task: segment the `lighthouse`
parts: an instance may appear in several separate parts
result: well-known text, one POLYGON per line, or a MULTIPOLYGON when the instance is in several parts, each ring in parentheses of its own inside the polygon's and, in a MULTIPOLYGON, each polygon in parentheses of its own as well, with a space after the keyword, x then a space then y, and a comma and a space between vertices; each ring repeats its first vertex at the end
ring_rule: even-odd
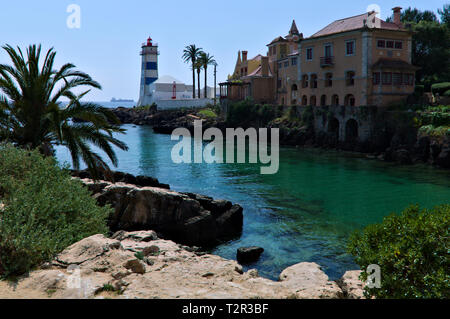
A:
POLYGON ((142 106, 151 105, 155 100, 154 93, 155 95, 155 82, 158 78, 158 45, 153 43, 152 39, 149 37, 146 43, 142 44, 141 56, 142 56, 141 76, 140 93, 138 104, 138 106, 142 106))

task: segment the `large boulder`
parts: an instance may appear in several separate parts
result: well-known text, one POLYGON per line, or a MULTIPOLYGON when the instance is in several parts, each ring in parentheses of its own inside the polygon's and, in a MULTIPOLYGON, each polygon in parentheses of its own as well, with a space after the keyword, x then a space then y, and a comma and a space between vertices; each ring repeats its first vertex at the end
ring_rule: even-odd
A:
POLYGON ((345 272, 343 276, 337 281, 338 284, 341 288, 343 292, 345 298, 350 299, 365 299, 364 294, 364 284, 359 278, 361 271, 359 270, 349 271, 345 272))
POLYGON ((96 182, 89 179, 82 179, 83 183, 92 191, 100 206, 108 204, 114 208, 114 212, 109 221, 109 226, 112 231, 133 231, 153 229, 166 237, 186 245, 205 246, 213 246, 223 241, 239 236, 242 232, 243 218, 242 206, 223 200, 218 200, 202 195, 190 193, 180 193, 159 187, 140 187, 122 182, 114 183, 104 181, 96 182))
POLYGON ((237 261, 242 264, 254 262, 258 260, 263 252, 265 250, 261 247, 251 246, 253 247, 242 247, 237 249, 237 261))
POLYGON ((303 262, 289 267, 282 271, 279 277, 279 279, 284 286, 295 290, 296 296, 298 298, 306 298, 310 299, 323 298, 342 298, 343 294, 341 289, 334 281, 330 281, 327 275, 323 272, 318 264, 306 262, 303 262))

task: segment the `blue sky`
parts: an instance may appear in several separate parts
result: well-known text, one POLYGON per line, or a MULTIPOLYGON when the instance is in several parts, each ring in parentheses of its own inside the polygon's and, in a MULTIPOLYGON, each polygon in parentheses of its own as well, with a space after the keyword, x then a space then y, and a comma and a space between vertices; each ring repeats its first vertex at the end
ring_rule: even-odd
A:
MULTIPOLYGON (((95 101, 105 101, 114 97, 138 99, 140 72, 140 45, 150 36, 160 45, 159 75, 171 75, 187 83, 192 83, 191 69, 181 59, 183 48, 193 42, 214 56, 218 63, 218 82, 226 79, 227 75, 233 71, 238 50, 249 50, 249 57, 267 53, 266 44, 279 35, 286 35, 294 18, 299 29, 305 36, 309 36, 334 20, 364 13, 369 5, 375 3, 380 6, 383 19, 391 14, 391 8, 398 6, 406 7, 411 6, 436 11, 449 1, 442 0, 422 0, 413 2, 401 0, 364 1, 284 0, 275 1, 235 0, 220 1, 212 0, 183 1, 179 0, 166 1, 154 0, 93 0, 17 0, 2 1, 0 12, 0 44, 18 45, 22 47, 32 43, 41 43, 45 49, 53 47, 57 50, 57 67, 66 62, 72 62, 81 70, 86 72, 103 85, 103 91, 92 91, 87 99, 95 101), (69 15, 66 11, 69 4, 78 4, 81 9, 81 29, 69 29, 65 23, 69 15)), ((0 53, 0 63, 10 63, 2 49, 0 53)), ((209 85, 213 85, 212 68, 208 75, 209 85)))

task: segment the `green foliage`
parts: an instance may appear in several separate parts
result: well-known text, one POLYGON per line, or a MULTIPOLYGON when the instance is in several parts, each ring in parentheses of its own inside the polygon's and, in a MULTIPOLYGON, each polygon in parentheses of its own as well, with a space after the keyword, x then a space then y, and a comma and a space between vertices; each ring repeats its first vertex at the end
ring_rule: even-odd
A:
POLYGON ((142 251, 138 251, 140 252, 136 252, 134 255, 137 259, 142 260, 140 261, 144 260, 144 256, 145 257, 142 251))
POLYGON ((155 102, 150 105, 147 105, 138 107, 134 107, 134 110, 141 111, 149 111, 153 109, 155 109, 156 111, 157 105, 155 102))
POLYGON ((204 109, 199 111, 198 114, 202 117, 209 119, 212 119, 217 118, 217 115, 214 110, 207 108, 209 109, 204 109))
POLYGON ((421 111, 417 112, 416 122, 416 126, 419 127, 419 135, 424 136, 426 135, 434 137, 439 137, 450 136, 450 106, 439 105, 441 106, 429 107, 421 111))
POLYGON ((443 83, 436 83, 431 86, 432 92, 433 94, 437 94, 444 95, 445 92, 449 90, 450 90, 450 82, 445 82, 443 83))
MULTIPOLYGON (((412 206, 406 209, 399 215, 393 214, 385 218, 382 223, 368 226, 362 231, 358 231, 351 235, 348 247, 349 251, 355 258, 356 263, 364 270, 371 264, 378 264, 381 269, 381 288, 365 288, 366 297, 387 298, 450 298, 450 276, 448 272, 450 268, 449 251, 450 205, 442 205, 431 210, 421 209, 417 206, 412 206)), ((367 280, 367 275, 364 271, 361 276, 363 281, 367 280)))
POLYGON ((90 235, 107 232, 106 220, 112 210, 107 207, 98 207, 87 188, 79 181, 73 180, 67 170, 59 168, 55 159, 51 157, 44 158, 37 150, 28 151, 8 145, 0 145, 0 177, 1 199, 5 206, 0 211, 0 276, 5 277, 22 274, 44 262, 48 261, 65 248, 70 245, 90 235))
POLYGON ((307 126, 309 127, 313 127, 314 125, 314 114, 312 106, 306 106, 301 115, 302 124, 307 126))
POLYGON ((227 121, 227 125, 230 125, 230 127, 241 127, 245 128, 252 127, 262 127, 266 126, 269 122, 276 118, 280 115, 279 109, 275 106, 271 105, 262 105, 256 104, 252 101, 248 99, 241 101, 230 104, 228 108, 227 121))
POLYGON ((12 65, 0 64, 0 94, 0 119, 0 136, 21 147, 31 149, 39 148, 44 155, 53 155, 53 145, 63 145, 69 149, 75 170, 79 168, 80 158, 85 162, 94 177, 98 170, 107 170, 108 166, 104 160, 90 148, 92 144, 104 151, 114 165, 117 165, 117 158, 112 145, 127 151, 127 145, 112 136, 114 132, 125 133, 120 127, 120 121, 111 111, 94 103, 82 103, 81 99, 91 90, 83 91, 79 94, 72 92, 82 87, 101 89, 100 84, 93 80, 88 74, 75 70, 75 66, 69 63, 65 64, 58 70, 53 69, 56 53, 51 49, 47 52, 42 62, 41 55, 41 46, 32 45, 28 47, 25 56, 20 48, 15 49, 8 45, 3 47, 11 60, 12 65), (69 100, 68 105, 61 105, 60 98, 65 98, 69 100))
POLYGON ((445 91, 443 95, 443 96, 448 97, 450 97, 450 89, 446 91, 445 91))

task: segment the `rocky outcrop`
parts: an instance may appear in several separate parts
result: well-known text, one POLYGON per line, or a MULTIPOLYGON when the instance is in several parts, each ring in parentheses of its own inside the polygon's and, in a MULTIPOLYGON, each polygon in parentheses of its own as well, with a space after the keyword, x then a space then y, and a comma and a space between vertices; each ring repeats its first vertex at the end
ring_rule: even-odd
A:
MULTIPOLYGON (((114 183, 118 183, 118 182, 135 185, 139 187, 155 187, 167 189, 170 189, 170 185, 161 183, 157 179, 152 177, 139 175, 140 176, 135 176, 131 174, 117 171, 107 171, 101 172, 101 171, 97 173, 98 175, 98 179, 114 183)), ((92 179, 91 173, 87 169, 79 171, 77 170, 72 170, 70 174, 74 177, 77 177, 81 179, 92 179)))
POLYGON ((238 298, 250 299, 263 298, 342 298, 343 291, 323 273, 318 265, 313 263, 302 263, 289 267, 282 273, 278 282, 259 277, 258 272, 253 269, 244 273, 241 266, 235 261, 225 259, 217 256, 199 253, 192 249, 167 240, 159 239, 154 231, 125 232, 120 230, 111 239, 99 234, 84 239, 67 248, 43 269, 36 270, 20 279, 13 287, 0 280, 0 296, 7 298, 150 298, 186 299, 203 298, 208 299, 219 298, 223 299, 238 298), (144 251, 154 252, 145 256, 144 251))
POLYGON ((300 298, 325 298, 330 299, 343 298, 344 294, 336 282, 330 281, 327 275, 321 270, 320 266, 315 263, 305 263, 307 262, 294 265, 283 270, 279 278, 283 285, 294 290, 297 297, 300 298))
POLYGON ((245 264, 245 263, 249 263, 257 261, 260 257, 260 256, 264 251, 263 247, 258 247, 255 246, 251 247, 242 247, 237 250, 237 258, 238 262, 245 264))
POLYGON ((114 212, 108 222, 110 229, 114 231, 121 230, 131 231, 152 229, 160 233, 166 238, 188 245, 203 246, 214 246, 222 241, 240 236, 243 223, 243 210, 241 206, 224 200, 215 200, 209 197, 191 193, 180 193, 159 187, 142 187, 121 182, 115 183, 104 181, 95 182, 90 179, 80 179, 91 191, 101 206, 108 204, 114 208, 114 212))
POLYGON ((365 299, 364 294, 364 284, 359 278, 361 271, 359 270, 355 270, 351 271, 347 271, 337 282, 337 283, 341 288, 343 292, 345 298, 350 299, 365 299))

